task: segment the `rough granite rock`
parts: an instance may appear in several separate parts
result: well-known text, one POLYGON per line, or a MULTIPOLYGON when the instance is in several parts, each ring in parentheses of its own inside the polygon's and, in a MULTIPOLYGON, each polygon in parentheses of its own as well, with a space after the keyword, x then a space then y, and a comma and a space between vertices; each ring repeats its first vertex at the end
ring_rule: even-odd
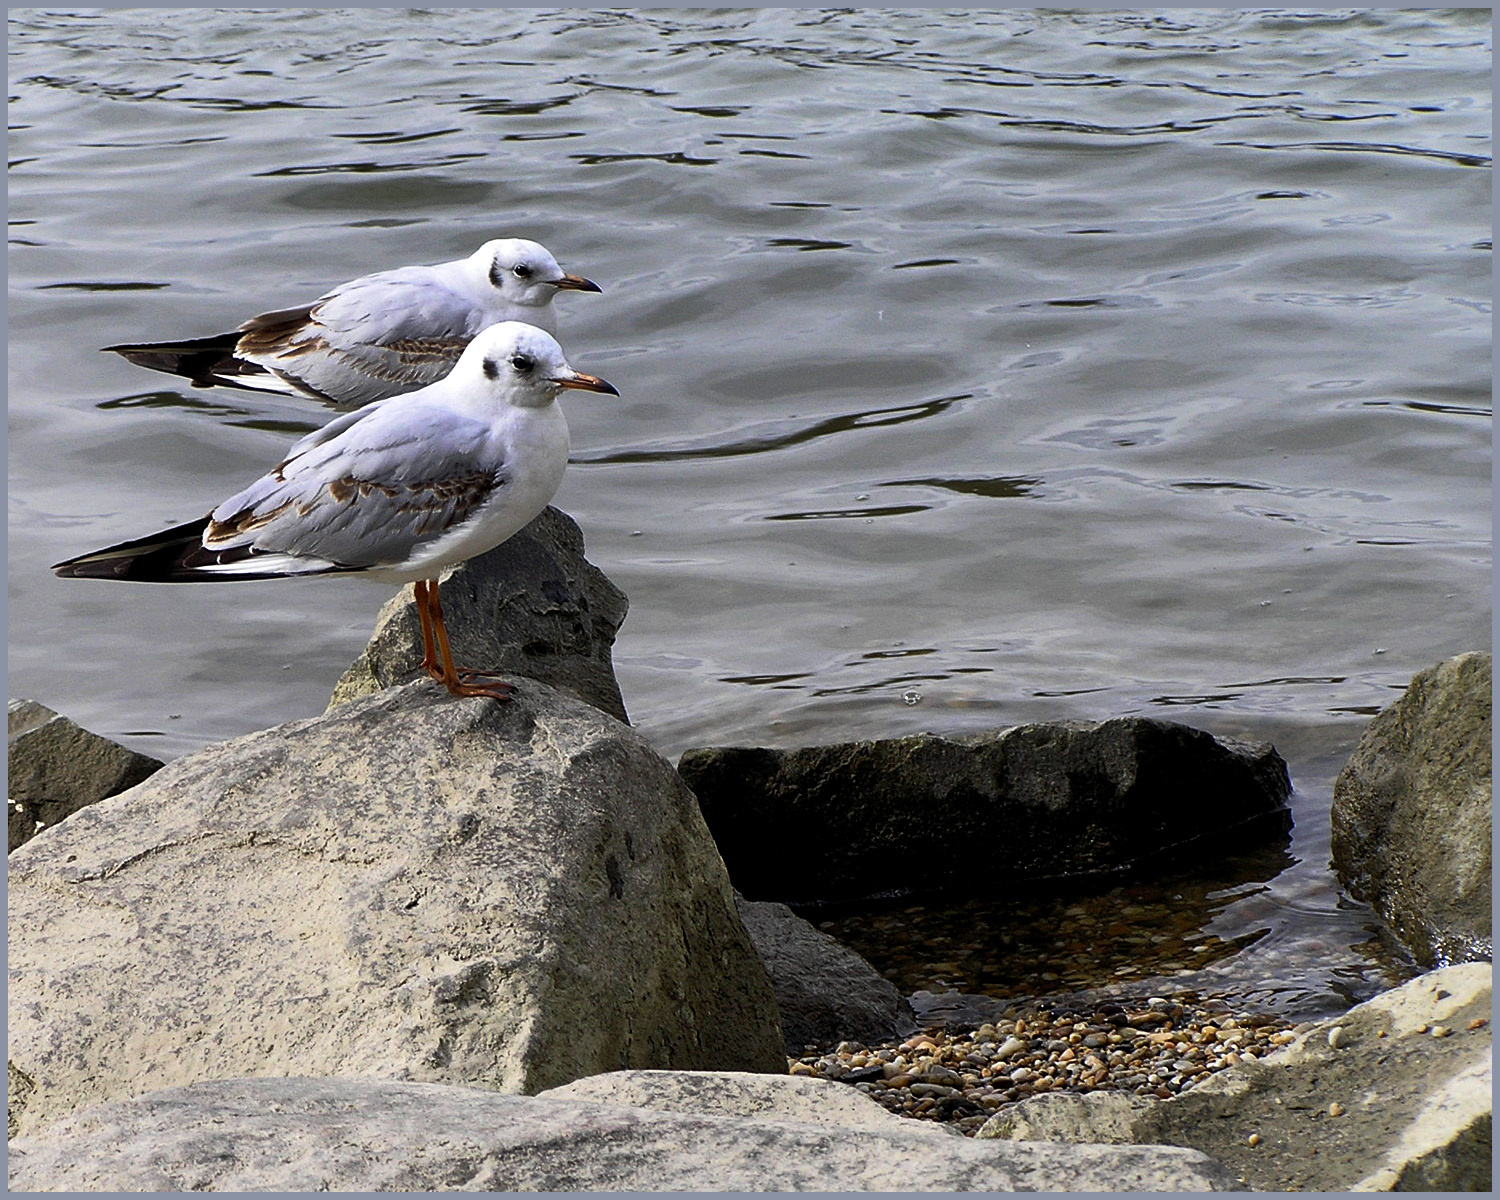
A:
POLYGON ((1342 881, 1352 895, 1368 901, 1419 963, 1427 967, 1492 958, 1492 656, 1468 652, 1416 674, 1403 696, 1374 718, 1335 784, 1331 814, 1333 863, 1342 881))
POLYGON ((84 729, 50 709, 31 700, 11 699, 8 704, 8 850, 14 850, 32 837, 41 828, 52 826, 77 810, 136 785, 164 765, 159 760, 138 753, 84 729))
POLYGON ((690 750, 679 761, 679 771, 697 796, 737 889, 747 897, 792 903, 866 898, 898 892, 974 889, 973 855, 980 846, 1003 854, 1004 872, 983 872, 985 888, 1048 879, 1099 876, 1246 847, 1255 838, 1281 838, 1290 828, 1287 767, 1271 746, 1226 742, 1182 725, 1139 718, 1120 718, 1096 724, 1079 722, 1030 725, 968 737, 918 736, 789 750, 730 748, 690 750))
POLYGON ((368 1079, 267 1079, 208 1082, 90 1108, 40 1134, 10 1144, 9 1180, 12 1191, 281 1191, 285 1192, 596 1191, 1206 1191, 1231 1187, 1230 1176, 1197 1152, 1164 1147, 1056 1146, 944 1138, 895 1126, 889 1132, 745 1117, 692 1115, 579 1101, 505 1095, 458 1087, 368 1079))
MULTIPOLYGON (((611 648, 629 607, 625 595, 585 557, 582 533, 571 517, 550 506, 517 534, 494 549, 459 565, 442 578, 440 595, 454 659, 459 665, 516 674, 540 681, 591 704, 619 720, 629 721, 612 666, 611 648)), ((423 648, 410 584, 381 608, 370 643, 335 686, 330 708, 393 685, 427 677, 419 668, 423 648)))
POLYGON ((15 1115, 24 1134, 89 1103, 199 1080, 260 1075, 379 1076, 529 1092, 623 1067, 786 1071, 771 985, 738 918, 726 874, 690 793, 650 745, 630 728, 533 680, 512 703, 453 698, 430 680, 353 702, 325 715, 232 740, 173 762, 137 788, 83 810, 10 856, 10 1058, 33 1088, 15 1115))
POLYGON ((943 1137, 963 1137, 954 1127, 931 1122, 919 1122, 898 1116, 854 1088, 824 1079, 731 1072, 698 1072, 626 1070, 594 1076, 540 1093, 537 1098, 586 1101, 688 1115, 746 1117, 764 1121, 787 1121, 848 1130, 909 1131, 914 1128, 943 1137))
POLYGON ((872 1044, 914 1032, 917 1025, 910 1006, 895 987, 856 952, 821 931, 779 902, 748 901, 737 895, 737 910, 754 946, 761 957, 776 995, 788 1055, 802 1055, 806 1046, 850 1040, 872 1044))
POLYGON ((1284 1049, 1259 1063, 1242 1063, 1171 1099, 1160 1101, 1118 1093, 1036 1096, 1001 1112, 982 1127, 977 1137, 1094 1144, 1165 1144, 1197 1149, 1219 1161, 1255 1190, 1337 1191, 1392 1190, 1490 1191, 1492 1122, 1491 977, 1488 964, 1465 964, 1432 972, 1312 1027, 1284 1049))

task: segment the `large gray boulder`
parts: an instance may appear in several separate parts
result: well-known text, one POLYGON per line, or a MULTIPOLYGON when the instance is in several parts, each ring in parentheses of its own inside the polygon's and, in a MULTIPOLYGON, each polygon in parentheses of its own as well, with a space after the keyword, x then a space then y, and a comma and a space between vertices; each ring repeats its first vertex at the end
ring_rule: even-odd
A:
POLYGON ((801 1055, 807 1046, 849 1041, 878 1043, 910 1034, 917 1026, 910 1006, 891 982, 880 975, 865 959, 776 901, 749 901, 737 896, 737 911, 763 962, 775 992, 788 1055, 801 1055))
POLYGON ((1465 964, 1435 971, 1306 1030, 1285 1048, 1258 1063, 1245 1061, 1170 1100, 1154 1100, 1116 1092, 1035 1097, 998 1113, 976 1136, 1056 1143, 1127 1144, 1157 1143, 1197 1149, 1225 1165, 1256 1191, 1491 1190, 1492 1087, 1491 978, 1487 964, 1465 964))
POLYGON ((1230 846, 1243 850, 1255 837, 1283 837, 1290 827, 1287 767, 1271 746, 1222 741, 1187 726, 1139 718, 1120 718, 1097 724, 1078 722, 1021 726, 1001 732, 959 737, 926 735, 789 750, 730 748, 689 750, 678 769, 696 795, 737 887, 747 898, 788 902, 857 899, 894 893, 972 887, 974 855, 985 855, 991 877, 1016 882, 1107 875, 1150 865, 1194 861, 1230 846))
POLYGON ((594 1073, 629 1067, 786 1071, 773 993, 737 914, 726 874, 690 793, 641 735, 588 705, 525 679, 514 702, 453 698, 429 680, 182 757, 133 790, 86 808, 10 856, 10 1051, 19 1130, 30 1132, 85 1104, 194 1081, 257 1075, 378 1076, 530 1093, 594 1073))
POLYGON ((89 1108, 37 1135, 10 1144, 9 1181, 12 1191, 268 1191, 272 1192, 599 1191, 1202 1191, 1230 1188, 1232 1178, 1198 1152, 1163 1147, 1063 1146, 970 1141, 892 1125, 887 1131, 729 1115, 701 1115, 576 1100, 505 1095, 459 1087, 372 1079, 293 1079, 212 1081, 89 1108))
MULTIPOLYGON (((572 518, 550 506, 517 534, 491 551, 462 563, 442 579, 440 595, 454 659, 461 666, 511 673, 536 679, 591 704, 619 720, 629 721, 612 665, 611 649, 629 605, 624 594, 585 557, 582 533, 572 518)), ((331 707, 406 681, 428 678, 420 669, 422 642, 410 585, 381 608, 370 643, 335 686, 331 707)))
POLYGON ((1492 657, 1486 653, 1469 653, 1446 660, 1416 675, 1403 695, 1374 718, 1336 782, 1331 813, 1333 862, 1340 878, 1352 895, 1369 901, 1419 963, 1426 966, 1492 958, 1492 657))
POLYGON ((897 1116, 860 1091, 825 1079, 732 1072, 705 1072, 625 1070, 589 1077, 538 1094, 541 1099, 580 1100, 698 1116, 731 1116, 819 1125, 837 1129, 910 1132, 914 1130, 943 1137, 962 1136, 955 1128, 931 1122, 920 1122, 897 1116))
POLYGON ((162 767, 162 761, 137 753, 83 728, 39 703, 25 699, 10 699, 8 706, 8 850, 13 850, 30 839, 40 829, 53 825, 77 810, 134 786, 162 767))

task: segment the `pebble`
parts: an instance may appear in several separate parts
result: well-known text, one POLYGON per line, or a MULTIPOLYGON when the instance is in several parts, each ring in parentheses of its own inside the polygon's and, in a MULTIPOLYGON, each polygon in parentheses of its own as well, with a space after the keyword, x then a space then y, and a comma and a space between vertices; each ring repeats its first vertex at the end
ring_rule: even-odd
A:
POLYGON ((1348 1039, 1343 1026, 1336 1026, 1329 1030, 1327 1037, 1328 1045, 1334 1049, 1338 1049, 1348 1044, 1348 1039))
POLYGON ((1250 1147, 1254 1147, 1260 1144, 1262 1139, 1258 1133, 1251 1133, 1247 1139, 1247 1143, 1250 1147))
POLYGON ((1004 1042, 994 1056, 998 1061, 1003 1061, 1012 1057, 1027 1048, 1027 1043, 1022 1039, 1012 1036, 1004 1042))
POLYGON ((788 1063, 790 1073, 839 1080, 857 1071, 850 1083, 890 1111, 906 1117, 949 1124, 970 1137, 998 1109, 1043 1092, 1086 1094, 1095 1091, 1121 1091, 1169 1099, 1240 1061, 1263 1056, 1294 1037, 1289 1021, 1240 1011, 1228 1016, 1224 1000, 1151 998, 1079 1012, 1028 1011, 978 1026, 972 1031, 934 1029, 884 1046, 843 1042, 823 1051, 816 1047, 788 1063))
POLYGON ((1343 1115, 1346 1110, 1344 1106, 1337 1101, 1332 1101, 1328 1107, 1328 1115, 1335 1118, 1343 1115))

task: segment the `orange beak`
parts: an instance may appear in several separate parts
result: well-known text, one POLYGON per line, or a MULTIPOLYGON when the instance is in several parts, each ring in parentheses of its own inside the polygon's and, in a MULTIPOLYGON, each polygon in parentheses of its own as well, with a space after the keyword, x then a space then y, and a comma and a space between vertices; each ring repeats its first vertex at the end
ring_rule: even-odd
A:
POLYGON ((585 390, 594 392, 619 396, 618 390, 611 384, 604 380, 594 376, 581 373, 577 373, 571 377, 554 379, 553 382, 566 389, 585 390))

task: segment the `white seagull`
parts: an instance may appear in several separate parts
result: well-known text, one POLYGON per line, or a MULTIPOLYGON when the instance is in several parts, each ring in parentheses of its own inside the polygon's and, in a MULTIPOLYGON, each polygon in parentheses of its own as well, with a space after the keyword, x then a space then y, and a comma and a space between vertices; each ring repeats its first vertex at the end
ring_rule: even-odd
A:
POLYGON ((471 341, 447 378, 417 391, 375 402, 338 418, 294 444, 281 463, 201 519, 56 564, 58 576, 161 582, 227 581, 355 572, 396 584, 413 583, 424 648, 423 668, 455 695, 508 699, 514 688, 484 671, 454 667, 438 595, 439 572, 503 543, 544 510, 560 483, 569 453, 568 428, 555 399, 563 388, 619 395, 609 382, 573 370, 553 336, 524 322, 504 322, 486 329, 471 341))
POLYGON ((253 316, 231 333, 175 342, 117 345, 104 348, 138 365, 187 378, 200 388, 218 385, 312 397, 346 409, 423 387, 445 377, 471 339, 481 330, 500 321, 522 321, 556 335, 556 318, 550 303, 559 290, 600 292, 597 283, 564 272, 550 252, 535 241, 511 238, 488 241, 468 258, 430 266, 409 266, 369 274, 336 287, 312 303, 253 316))

